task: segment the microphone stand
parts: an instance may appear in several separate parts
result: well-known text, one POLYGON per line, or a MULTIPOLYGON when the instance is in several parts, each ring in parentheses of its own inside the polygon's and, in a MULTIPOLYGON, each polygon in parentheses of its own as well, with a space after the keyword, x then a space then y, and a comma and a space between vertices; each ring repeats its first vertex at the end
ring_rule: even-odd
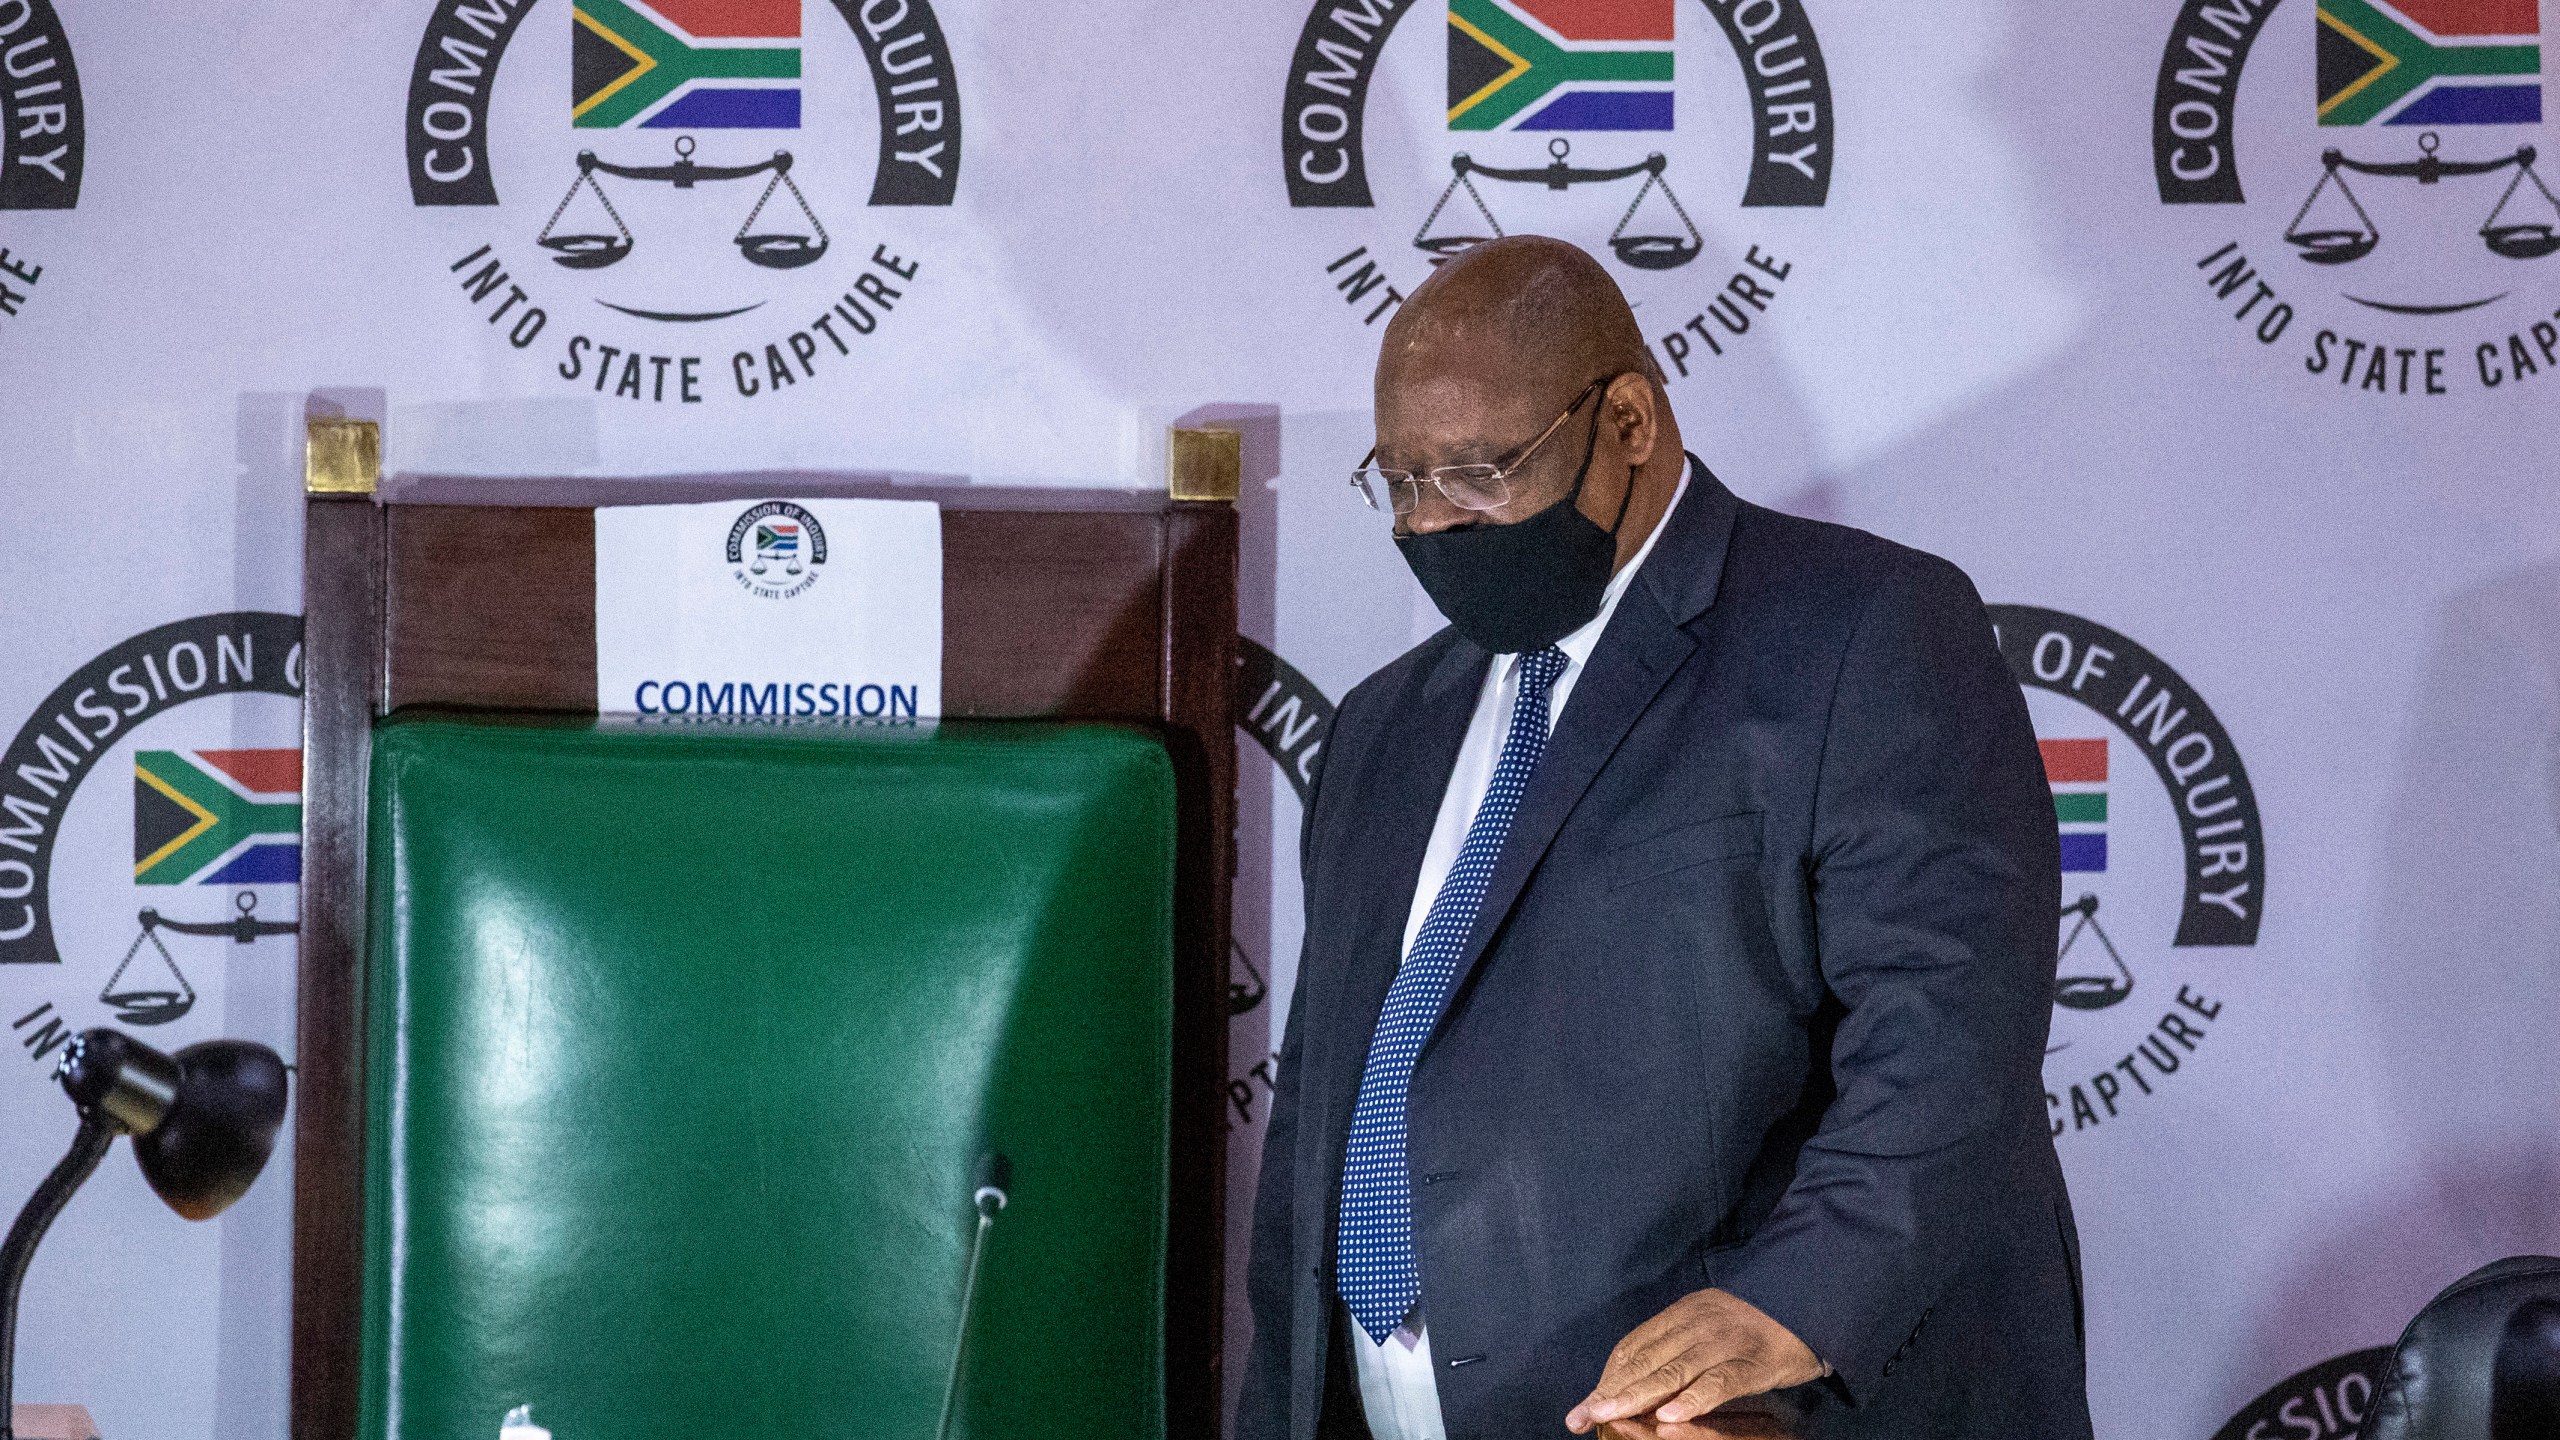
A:
MULTIPOLYGON (((1002 1155, 989 1155, 981 1166, 981 1181, 973 1196, 977 1219, 964 1286, 959 1329, 937 1431, 937 1440, 948 1440, 958 1400, 978 1276, 986 1241, 996 1217, 1008 1203, 1009 1164, 1002 1155)), ((9 1440, 5 1434, 0 1434, 0 1440, 9 1440)))

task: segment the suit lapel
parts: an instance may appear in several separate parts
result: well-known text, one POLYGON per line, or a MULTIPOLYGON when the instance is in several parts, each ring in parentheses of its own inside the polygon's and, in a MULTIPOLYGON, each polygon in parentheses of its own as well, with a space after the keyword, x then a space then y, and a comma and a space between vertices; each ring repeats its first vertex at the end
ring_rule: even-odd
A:
POLYGON ((1682 626, 1711 605, 1739 502, 1693 456, 1690 486, 1604 631, 1523 794, 1464 953, 1442 1021, 1457 1008, 1457 999, 1565 820, 1640 716, 1697 645, 1682 626))

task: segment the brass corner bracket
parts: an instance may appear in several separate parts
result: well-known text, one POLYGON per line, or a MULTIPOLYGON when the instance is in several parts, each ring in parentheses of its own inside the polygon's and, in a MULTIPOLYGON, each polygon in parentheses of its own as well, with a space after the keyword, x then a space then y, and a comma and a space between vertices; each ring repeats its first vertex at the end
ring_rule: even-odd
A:
POLYGON ((373 495, 376 491, 381 470, 379 428, 375 421, 313 418, 307 422, 305 492, 310 495, 373 495))
POLYGON ((1170 430, 1168 449, 1168 490, 1174 501, 1236 502, 1241 488, 1241 433, 1235 430, 1175 427, 1170 430))

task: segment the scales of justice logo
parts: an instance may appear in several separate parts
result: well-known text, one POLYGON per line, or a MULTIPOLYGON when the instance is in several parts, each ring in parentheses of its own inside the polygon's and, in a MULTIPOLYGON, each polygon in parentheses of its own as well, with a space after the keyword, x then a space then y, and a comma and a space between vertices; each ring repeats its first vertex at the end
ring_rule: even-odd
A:
POLYGON ((2080 616, 2030 605, 1989 606, 2004 657, 2028 698, 2057 821, 2062 878, 2054 1020, 2046 1063, 2048 1124, 2055 1135, 2105 1126, 2190 1072, 2222 1013, 2225 969, 2211 957, 2255 944, 2265 899, 2265 843, 2253 789, 2236 745, 2209 705, 2173 668, 2129 637, 2080 616))
POLYGON ((2220 306, 2262 347, 2297 357, 2304 374, 2356 392, 2420 396, 2509 391, 2560 366, 2560 209, 2543 130, 2541 35, 2538 0, 2318 0, 2276 22, 2277 0, 2187 0, 2172 30, 2156 84, 2152 146, 2160 198, 2170 206, 2243 206, 2250 222, 2201 230, 2194 268, 2205 298, 2220 306), (2311 94, 2252 101, 2244 148, 2239 99, 2245 64, 2264 33, 2309 61, 2311 94))
POLYGON ((814 515, 802 506, 786 501, 769 501, 752 505, 741 513, 727 533, 724 555, 739 586, 764 599, 788 599, 803 593, 815 585, 828 560, 826 534, 814 515))
POLYGON ((237 946, 283 965, 291 951, 263 943, 293 934, 301 830, 300 619, 264 611, 197 616, 127 638, 79 668, 29 714, 0 760, 0 988, 0 1005, 22 1054, 43 1062, 82 1028, 101 1023, 153 1028, 185 1021, 199 999, 194 977, 237 946))
POLYGON ((1741 208, 1819 208, 1829 195, 1833 146, 1832 95, 1816 32, 1799 0, 1444 0, 1441 55, 1387 45, 1413 0, 1316 0, 1291 61, 1282 120, 1283 175, 1292 208, 1383 212, 1349 217, 1311 277, 1365 326, 1378 325, 1431 267, 1487 238, 1535 232, 1575 241, 1616 267, 1667 375, 1682 379, 1735 346, 1778 304, 1794 266, 1779 242, 1748 243, 1713 266, 1692 206, 1739 187, 1741 208), (1433 96, 1435 123, 1380 141, 1370 130, 1371 92, 1382 79, 1391 91, 1433 96))
POLYGON ((635 403, 675 405, 781 396, 862 366, 918 283, 923 261, 884 234, 837 235, 889 207, 950 206, 957 191, 962 110, 949 50, 929 0, 834 0, 843 24, 804 24, 804 0, 573 0, 548 24, 524 25, 536 0, 439 0, 413 65, 407 110, 410 189, 415 206, 496 209, 496 224, 473 227, 440 279, 508 348, 545 357, 557 381, 635 403), (496 84, 509 49, 529 51, 508 73, 565 77, 567 94, 528 83, 496 84), (843 84, 859 54, 872 84, 868 107, 843 84), (502 161, 511 176, 502 200, 495 173, 502 161))

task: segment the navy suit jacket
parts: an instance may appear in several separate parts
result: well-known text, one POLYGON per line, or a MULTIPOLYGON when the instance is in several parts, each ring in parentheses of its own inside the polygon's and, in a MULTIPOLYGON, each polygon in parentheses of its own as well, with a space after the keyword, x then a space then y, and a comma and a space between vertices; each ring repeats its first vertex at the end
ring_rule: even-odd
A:
MULTIPOLYGON (((1836 1374, 1771 1399, 1806 1436, 2086 1440, 2077 1236, 2044 1112, 2040 1072, 2055 977, 2059 884, 2055 818, 2028 715, 1973 586, 1950 563, 1864 533, 1743 504, 1692 458, 1692 481, 1589 659, 1523 799, 1449 1001, 1412 1077, 1408 1153, 1423 1299, 1450 1440, 1557 1436, 1622 1336, 1684 1294, 1713 1285, 1745 1298, 1804 1340, 1836 1374)), ((1299 1440, 1345 1432, 1332 1264, 1345 1133, 1430 833, 1490 656, 1446 630, 1363 682, 1340 705, 1303 832, 1306 930, 1255 1206, 1249 1288, 1255 1324, 1237 1431, 1242 1440, 1299 1440)))

